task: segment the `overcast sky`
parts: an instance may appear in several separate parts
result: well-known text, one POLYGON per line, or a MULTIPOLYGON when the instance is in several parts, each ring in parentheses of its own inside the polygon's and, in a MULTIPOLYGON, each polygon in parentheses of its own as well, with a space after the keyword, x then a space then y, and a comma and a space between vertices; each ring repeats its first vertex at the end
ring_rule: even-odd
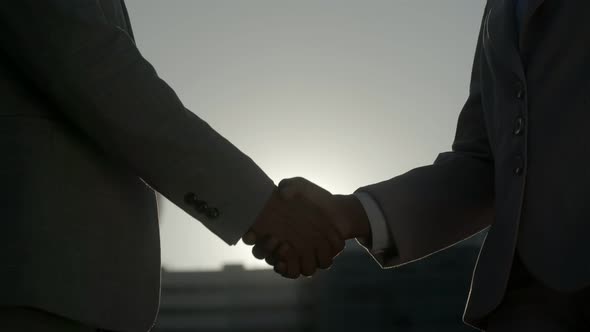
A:
MULTIPOLYGON (((284 177, 304 176, 335 193, 350 193, 358 187, 388 179, 419 166, 431 164, 439 153, 450 150, 459 112, 467 98, 470 70, 485 0, 127 0, 138 47, 159 73, 176 91, 185 105, 256 161, 277 184, 284 177)), ((250 249, 242 244, 231 248, 210 233, 196 220, 169 202, 161 207, 162 266, 170 270, 219 269, 223 264, 237 263, 256 268, 265 265, 251 257, 250 249)))

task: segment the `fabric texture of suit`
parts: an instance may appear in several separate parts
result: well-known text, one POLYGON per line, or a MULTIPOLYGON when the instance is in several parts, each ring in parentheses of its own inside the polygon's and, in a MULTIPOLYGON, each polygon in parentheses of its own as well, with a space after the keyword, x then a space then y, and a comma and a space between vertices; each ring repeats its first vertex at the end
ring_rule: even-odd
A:
POLYGON ((590 3, 582 1, 529 0, 519 30, 516 26, 514 0, 488 0, 485 8, 474 59, 468 99, 460 113, 451 151, 440 153, 432 165, 422 166, 389 180, 362 188, 357 192, 365 192, 378 202, 388 222, 389 231, 395 243, 389 250, 374 256, 383 266, 394 267, 425 257, 486 229, 488 233, 479 254, 463 319, 469 325, 483 330, 486 325, 485 318, 503 299, 513 257, 517 253, 534 277, 552 289, 572 293, 590 285, 590 261, 585 257, 590 250, 590 210, 586 201, 590 195, 590 133, 588 125, 590 121, 590 49, 587 44, 590 33, 590 24, 586 17, 590 9, 590 3))
POLYGON ((159 78, 153 67, 143 58, 135 45, 124 2, 118 0, 10 0, 0 4, 0 150, 3 158, 0 167, 2 231, 0 237, 3 247, 0 257, 3 267, 0 276, 0 305, 35 307, 103 329, 127 332, 145 332, 154 326, 160 299, 160 253, 158 214, 155 194, 156 190, 188 213, 229 244, 235 244, 251 225, 275 187, 273 181, 250 159, 213 130, 209 125, 184 107, 171 88, 159 78))
POLYGON ((56 315, 38 309, 25 307, 0 307, 0 330, 14 332, 106 332, 108 331, 99 329, 56 315))

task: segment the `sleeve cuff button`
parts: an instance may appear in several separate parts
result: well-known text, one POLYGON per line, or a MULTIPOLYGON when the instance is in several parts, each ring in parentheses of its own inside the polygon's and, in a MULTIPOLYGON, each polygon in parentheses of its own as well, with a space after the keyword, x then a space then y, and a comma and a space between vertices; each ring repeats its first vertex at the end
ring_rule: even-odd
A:
POLYGON ((190 192, 186 194, 184 198, 186 204, 187 204, 191 205, 195 203, 198 199, 195 193, 190 192))
POLYGON ((207 203, 204 201, 197 201, 195 204, 195 206, 197 210, 199 213, 203 213, 207 212, 209 208, 207 203))
POLYGON ((220 214, 218 209, 214 208, 210 208, 209 210, 208 208, 207 215, 208 217, 213 219, 218 218, 220 214))

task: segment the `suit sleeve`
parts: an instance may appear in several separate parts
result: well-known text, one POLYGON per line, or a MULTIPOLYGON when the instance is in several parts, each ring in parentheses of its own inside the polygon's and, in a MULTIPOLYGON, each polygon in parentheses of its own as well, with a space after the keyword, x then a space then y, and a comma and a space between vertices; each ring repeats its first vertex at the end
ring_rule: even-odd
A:
POLYGON ((235 244, 253 223, 275 187, 273 182, 253 161, 215 131, 205 122, 185 108, 175 93, 157 74, 153 67, 141 55, 128 33, 107 21, 98 0, 20 0, 6 2, 0 5, 0 49, 37 89, 43 92, 57 111, 70 123, 81 130, 101 150, 131 170, 147 184, 204 224, 210 230, 229 244, 235 244))
POLYGON ((357 242, 367 249, 372 256, 385 254, 386 250, 388 255, 395 255, 397 251, 395 244, 388 228, 389 228, 387 221, 381 209, 375 199, 365 192, 357 191, 354 194, 361 204, 368 219, 370 228, 370 235, 365 238, 362 237, 356 238, 357 242))
POLYGON ((396 267, 423 258, 465 239, 483 230, 493 222, 494 188, 494 163, 483 115, 480 79, 480 58, 482 54, 482 31, 481 27, 474 58, 468 99, 459 115, 455 137, 450 151, 440 153, 432 164, 420 167, 386 181, 358 189, 357 191, 366 193, 376 200, 387 221, 392 242, 390 249, 372 255, 382 267, 396 267))

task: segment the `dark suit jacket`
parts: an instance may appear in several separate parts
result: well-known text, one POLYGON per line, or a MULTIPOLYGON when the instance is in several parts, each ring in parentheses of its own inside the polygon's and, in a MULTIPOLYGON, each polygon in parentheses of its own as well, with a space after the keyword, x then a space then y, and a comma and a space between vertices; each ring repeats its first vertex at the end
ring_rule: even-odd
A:
POLYGON ((530 0, 521 28, 522 34, 517 36, 514 4, 513 0, 488 0, 482 22, 475 55, 468 99, 459 116, 456 134, 451 151, 440 153, 433 164, 417 168, 387 181, 359 189, 372 195, 382 208, 397 248, 376 257, 384 266, 398 266, 432 254, 489 227, 473 276, 469 297, 463 318, 466 323, 479 328, 485 328, 485 316, 501 302, 505 291, 513 258, 516 251, 533 275, 550 287, 561 290, 574 291, 590 285, 590 242, 588 238, 590 231, 590 77, 590 21, 587 17, 590 12, 590 1, 530 0))
POLYGON ((251 225, 274 188, 273 182, 247 157, 195 115, 184 107, 170 87, 162 81, 136 48, 123 2, 119 0, 13 0, 0 3, 0 190, 1 242, 0 304, 33 306, 109 330, 146 332, 154 323, 159 304, 160 268, 160 250, 155 189, 197 219, 229 244, 235 244, 251 225))

